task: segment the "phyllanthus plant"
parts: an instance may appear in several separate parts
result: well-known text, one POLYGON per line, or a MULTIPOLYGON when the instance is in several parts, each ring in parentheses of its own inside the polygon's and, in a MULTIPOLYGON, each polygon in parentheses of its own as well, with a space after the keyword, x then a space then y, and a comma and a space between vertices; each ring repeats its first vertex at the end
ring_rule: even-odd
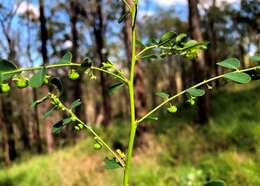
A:
MULTIPOLYGON (((70 52, 66 53, 58 63, 44 66, 40 66, 28 68, 18 68, 11 62, 7 60, 1 59, 0 64, 0 92, 3 93, 10 91, 10 84, 13 83, 19 88, 24 88, 28 86, 34 88, 38 88, 46 84, 49 88, 49 93, 41 99, 35 101, 32 105, 34 107, 45 101, 49 101, 53 107, 43 115, 47 117, 55 110, 59 110, 65 113, 67 117, 53 125, 52 132, 55 134, 59 134, 63 128, 70 124, 74 126, 75 130, 79 131, 83 129, 87 129, 92 134, 95 141, 94 148, 99 149, 104 148, 109 152, 112 158, 105 158, 105 164, 108 169, 122 168, 124 172, 123 182, 123 186, 129 186, 129 173, 131 165, 136 129, 147 119, 157 120, 158 118, 154 116, 154 113, 163 107, 167 105, 167 111, 171 113, 177 112, 177 107, 171 103, 174 99, 186 93, 189 97, 188 101, 191 105, 195 104, 196 97, 202 96, 206 93, 201 87, 217 79, 224 78, 241 84, 248 83, 255 77, 255 72, 260 69, 260 65, 253 67, 244 69, 240 69, 240 61, 235 58, 229 58, 216 64, 232 71, 206 80, 205 80, 172 96, 167 93, 161 92, 155 93, 164 99, 159 105, 152 109, 140 118, 136 118, 135 105, 134 85, 135 73, 135 67, 137 59, 148 60, 152 60, 156 58, 163 58, 170 55, 179 55, 189 59, 195 59, 199 52, 207 48, 207 42, 199 42, 190 39, 184 34, 178 34, 174 32, 168 32, 162 35, 159 40, 152 39, 145 45, 136 39, 136 21, 138 6, 138 0, 135 0, 130 4, 124 0, 123 1, 129 10, 119 20, 121 23, 127 16, 131 16, 132 30, 132 53, 130 73, 128 77, 110 61, 103 62, 101 67, 93 66, 91 60, 87 58, 83 60, 80 64, 72 62, 72 55, 70 52), (81 100, 75 100, 71 105, 67 106, 60 101, 60 96, 64 90, 61 82, 59 78, 48 75, 48 70, 60 68, 65 68, 69 68, 68 77, 72 80, 77 80, 80 75, 86 74, 90 79, 95 80, 95 71, 99 71, 110 75, 118 82, 111 86, 110 91, 112 92, 123 86, 127 87, 129 95, 130 117, 129 125, 130 129, 128 148, 126 154, 119 149, 115 151, 105 142, 103 138, 99 136, 89 124, 79 119, 75 114, 75 108, 81 105, 81 100), (22 74, 27 71, 34 72, 34 76, 27 78, 22 74)), ((226 185, 221 181, 213 181, 204 185, 226 185)), ((260 62, 260 55, 251 56, 251 61, 260 62)))

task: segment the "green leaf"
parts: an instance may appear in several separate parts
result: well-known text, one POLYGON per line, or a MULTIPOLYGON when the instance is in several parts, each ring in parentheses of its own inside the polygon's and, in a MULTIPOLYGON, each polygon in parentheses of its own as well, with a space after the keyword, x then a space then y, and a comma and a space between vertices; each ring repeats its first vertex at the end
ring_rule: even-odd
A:
POLYGON ((158 45, 157 44, 159 43, 155 40, 157 39, 151 38, 148 40, 148 44, 158 45))
POLYGON ((78 100, 73 101, 71 105, 70 106, 71 111, 72 110, 81 105, 82 103, 80 99, 76 99, 78 100))
POLYGON ((144 120, 152 120, 157 121, 159 118, 156 116, 151 115, 149 116, 144 120))
POLYGON ((69 117, 70 118, 66 118, 61 121, 63 121, 63 125, 66 125, 72 122, 71 118, 69 117))
POLYGON ((8 60, 0 59, 0 73, 5 72, 12 71, 17 69, 16 65, 9 61, 8 60))
POLYGON ((247 74, 242 72, 232 72, 224 74, 224 77, 230 80, 240 83, 245 84, 245 83, 249 83, 251 81, 251 77, 247 74))
POLYGON ((118 22, 119 24, 126 20, 126 19, 130 13, 129 11, 125 13, 118 19, 118 22))
POLYGON ((172 113, 176 113, 178 109, 177 108, 175 105, 173 105, 167 108, 168 113, 169 112, 172 113))
POLYGON ((205 93, 205 91, 201 89, 191 88, 190 87, 187 91, 190 95, 196 97, 203 96, 205 93))
POLYGON ((255 67, 257 68, 255 69, 260 69, 260 65, 255 67))
POLYGON ((51 108, 49 111, 48 110, 45 114, 44 112, 44 119, 46 119, 48 117, 55 111, 56 107, 51 108))
POLYGON ((114 159, 110 159, 106 157, 104 160, 106 168, 107 169, 113 169, 120 168, 121 167, 119 163, 114 159))
POLYGON ((215 181, 211 181, 205 184, 204 186, 227 186, 227 185, 224 181, 220 180, 213 180, 215 181))
POLYGON ((176 32, 170 31, 172 32, 167 32, 162 35, 159 42, 159 46, 163 45, 167 43, 173 39, 177 34, 176 32))
POLYGON ((13 76, 12 74, 4 75, 1 73, 6 72, 12 71, 17 69, 16 65, 9 61, 8 60, 0 59, 0 82, 1 82, 5 80, 9 79, 13 76))
POLYGON ((70 64, 72 61, 72 53, 71 52, 67 52, 58 62, 57 64, 70 64))
POLYGON ((260 54, 256 54, 256 55, 250 57, 250 60, 254 62, 259 62, 260 60, 260 54))
POLYGON ((145 60, 150 61, 154 59, 157 59, 159 57, 157 55, 153 54, 147 54, 149 55, 142 56, 141 59, 145 60))
POLYGON ((158 96, 164 99, 168 99, 170 95, 164 92, 158 92, 157 91, 156 96, 158 96))
POLYGON ((62 128, 63 128, 63 121, 62 120, 58 122, 52 126, 52 133, 55 134, 59 134, 60 133, 62 128))
POLYGON ((32 76, 30 80, 29 81, 29 85, 33 88, 38 88, 42 86, 44 82, 44 78, 46 74, 46 69, 44 68, 42 69, 32 76))
POLYGON ((229 58, 227 59, 226 59, 223 61, 217 63, 217 65, 227 68, 232 69, 238 69, 240 66, 240 61, 236 58, 229 58))
POLYGON ((121 82, 119 82, 114 84, 108 89, 107 94, 110 96, 115 92, 119 90, 124 84, 121 82))
POLYGON ((189 40, 184 44, 184 48, 182 49, 185 49, 193 47, 198 45, 198 41, 194 40, 189 40))
POLYGON ((179 34, 176 38, 176 42, 178 43, 182 41, 183 39, 187 37, 187 35, 183 33, 181 34, 179 34))

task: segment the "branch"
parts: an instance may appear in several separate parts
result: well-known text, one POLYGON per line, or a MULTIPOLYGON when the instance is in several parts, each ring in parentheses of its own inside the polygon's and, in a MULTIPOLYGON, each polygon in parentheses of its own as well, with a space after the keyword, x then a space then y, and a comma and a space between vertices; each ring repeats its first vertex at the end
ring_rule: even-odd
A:
POLYGON ((164 46, 157 45, 153 45, 146 47, 142 50, 136 55, 136 58, 140 57, 142 54, 149 50, 156 48, 164 49, 165 50, 169 50, 182 51, 193 48, 194 47, 198 46, 203 44, 203 42, 199 42, 196 44, 188 47, 180 48, 176 48, 164 46))
POLYGON ((98 141, 100 143, 116 158, 122 167, 126 166, 125 165, 125 163, 123 159, 112 150, 109 146, 88 124, 86 124, 81 120, 73 113, 71 109, 67 108, 59 99, 56 95, 49 93, 49 96, 52 102, 53 101, 57 103, 55 104, 59 104, 59 108, 63 111, 67 113, 70 117, 75 119, 75 121, 76 121, 83 125, 98 141))
MULTIPOLYGON (((0 73, 3 75, 14 74, 23 72, 28 71, 32 71, 39 70, 43 68, 50 69, 66 67, 80 67, 81 64, 75 63, 71 63, 69 64, 56 64, 44 66, 31 67, 27 68, 21 68, 16 70, 4 72, 0 73)), ((91 70, 101 71, 121 80, 122 82, 126 83, 129 81, 125 78, 127 77, 123 77, 116 74, 107 70, 97 67, 90 67, 91 70)))
MULTIPOLYGON (((224 77, 224 74, 220 75, 209 79, 207 80, 205 80, 197 84, 196 84, 193 86, 182 91, 171 97, 167 99, 150 111, 145 115, 143 117, 136 121, 137 123, 138 124, 139 124, 152 114, 157 111, 166 104, 178 97, 188 92, 187 91, 187 90, 192 88, 196 88, 203 85, 215 80, 219 79, 224 77)), ((250 68, 244 69, 242 70, 238 70, 234 72, 245 72, 253 70, 257 70, 257 67, 252 67, 250 68)))

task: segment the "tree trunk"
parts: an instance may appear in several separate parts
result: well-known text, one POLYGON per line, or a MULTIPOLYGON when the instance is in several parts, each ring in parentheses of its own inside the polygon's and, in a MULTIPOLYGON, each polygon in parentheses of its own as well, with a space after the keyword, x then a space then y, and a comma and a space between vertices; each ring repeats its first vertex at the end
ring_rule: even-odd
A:
MULTIPOLYGON (((47 46, 48 38, 48 33, 46 24, 45 11, 45 4, 44 0, 39 0, 40 21, 40 25, 41 31, 40 29, 41 35, 41 50, 43 65, 47 65, 49 63, 47 46)), ((50 120, 47 120, 45 124, 45 137, 47 145, 47 148, 48 152, 52 152, 53 150, 53 137, 51 132, 52 124, 50 120)), ((42 148, 43 147, 40 147, 41 138, 40 133, 40 129, 39 122, 37 122, 36 131, 36 136, 37 140, 40 140, 37 143, 37 148, 38 152, 41 152, 42 148)), ((37 91, 35 91, 34 93, 34 97, 37 101, 37 91)), ((35 121, 39 120, 39 116, 35 116, 35 121)), ((35 113, 36 114, 38 115, 38 112, 36 108, 35 113)))
MULTIPOLYGON (((2 99, 1 103, 2 109, 3 118, 2 119, 3 125, 5 125, 4 129, 5 128, 8 135, 7 136, 7 144, 5 144, 5 149, 8 150, 8 159, 11 161, 15 160, 17 156, 15 140, 15 135, 13 125, 13 121, 11 117, 10 113, 14 113, 12 111, 11 101, 9 97, 11 96, 7 95, 9 96, 2 95, 1 99, 2 99)), ((7 161, 8 163, 8 160, 7 161)))
MULTIPOLYGON (((200 27, 200 18, 198 8, 198 1, 196 0, 188 0, 189 6, 189 21, 190 29, 193 39, 197 40, 198 41, 203 41, 203 38, 202 33, 200 27)), ((203 51, 198 55, 198 56, 197 60, 193 61, 194 65, 194 69, 193 67, 194 72, 195 82, 199 82, 205 80, 207 77, 207 67, 205 59, 205 55, 203 51)), ((198 118, 200 123, 204 123, 208 122, 210 115, 210 98, 208 94, 204 95, 206 96, 200 97, 198 99, 198 114, 199 118, 198 118)))
MULTIPOLYGON (((93 24, 94 30, 93 30, 95 38, 97 48, 97 52, 100 63, 101 64, 103 63, 101 62, 106 62, 108 53, 106 50, 105 43, 105 28, 102 11, 102 6, 101 1, 97 1, 96 4, 96 9, 93 14, 93 24)), ((102 99, 103 111, 104 112, 102 124, 104 124, 106 126, 108 125, 111 119, 111 107, 109 102, 109 98, 106 92, 108 87, 107 85, 106 76, 106 75, 101 72, 100 75, 101 83, 100 81, 102 95, 102 99)))
MULTIPOLYGON (((70 3, 70 18, 71 30, 72 44, 72 49, 73 61, 77 63, 80 63, 79 43, 79 35, 77 27, 78 19, 78 6, 77 1, 71 0, 70 3)), ((73 81, 74 90, 73 99, 80 99, 82 103, 81 106, 76 108, 76 114, 84 121, 86 121, 87 116, 86 115, 85 106, 85 102, 83 94, 83 86, 84 82, 82 76, 80 76, 78 80, 74 82, 73 81)))
POLYGON ((4 119, 3 115, 2 100, 0 100, 1 104, 0 102, 0 124, 2 140, 2 146, 4 157, 4 161, 6 166, 8 166, 12 163, 11 162, 9 154, 9 150, 8 137, 8 132, 6 126, 6 124, 4 122, 3 117, 4 119))

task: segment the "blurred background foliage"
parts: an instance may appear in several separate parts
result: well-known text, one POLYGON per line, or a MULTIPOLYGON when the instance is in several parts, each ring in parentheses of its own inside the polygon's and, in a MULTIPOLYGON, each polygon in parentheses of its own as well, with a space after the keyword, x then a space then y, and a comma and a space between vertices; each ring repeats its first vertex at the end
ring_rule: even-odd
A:
MULTIPOLYGON (((232 186, 260 186, 260 101, 259 97, 260 85, 257 80, 247 85, 233 84, 223 80, 212 83, 208 88, 206 98, 197 100, 194 106, 188 105, 186 95, 173 102, 178 106, 178 113, 171 114, 165 109, 156 114, 159 120, 145 122, 138 132, 135 149, 131 185, 135 186, 201 186, 211 179, 222 179, 232 186)), ((216 63, 228 57, 239 58, 243 67, 255 66, 255 62, 250 61, 249 57, 260 52, 260 2, 256 0, 191 0, 187 1, 169 0, 158 1, 154 0, 140 0, 138 21, 138 36, 143 43, 148 43, 150 38, 158 40, 163 33, 170 31, 187 34, 189 38, 199 39, 194 32, 192 20, 197 19, 202 40, 211 42, 200 60, 190 60, 177 56, 170 56, 164 59, 142 60, 138 62, 136 76, 136 97, 138 116, 144 115, 148 110, 162 101, 155 92, 164 91, 172 95, 203 79, 224 73, 223 68, 217 67, 216 63)), ((87 56, 99 67, 103 61, 110 60, 127 74, 131 54, 129 40, 129 19, 120 24, 116 22, 126 9, 121 1, 113 0, 60 0, 56 1, 46 0, 0 0, 0 58, 12 60, 18 67, 25 67, 55 63, 68 51, 72 52, 74 62, 80 62, 87 56)), ((97 152, 93 146, 95 142, 86 132, 76 133, 71 126, 66 128, 58 135, 52 135, 51 126, 63 116, 57 112, 46 120, 42 116, 51 106, 45 103, 36 109, 30 108, 31 102, 47 93, 47 88, 43 87, 37 90, 29 88, 21 90, 13 87, 10 93, 0 95, 0 186, 13 186, 48 185, 79 186, 83 185, 98 186, 117 186, 121 184, 122 170, 106 170, 103 163, 106 153, 102 149, 97 152)), ((79 98, 83 103, 77 113, 82 119, 93 126, 114 148, 126 152, 128 131, 129 108, 126 89, 121 89, 110 96, 107 91, 116 82, 105 75, 96 73, 97 79, 94 81, 83 75, 78 81, 72 81, 67 78, 68 69, 51 70, 50 74, 60 77, 66 90, 63 100, 68 104, 79 98)), ((255 74, 255 79, 259 79, 259 74, 255 74)))

